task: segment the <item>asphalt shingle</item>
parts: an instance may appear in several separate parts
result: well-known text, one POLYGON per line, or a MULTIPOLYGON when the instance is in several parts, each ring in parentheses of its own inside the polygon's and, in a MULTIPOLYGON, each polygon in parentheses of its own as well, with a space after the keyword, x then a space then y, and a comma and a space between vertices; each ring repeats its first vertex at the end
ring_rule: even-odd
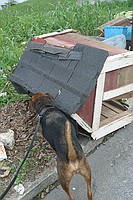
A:
POLYGON ((64 110, 70 114, 75 113, 81 108, 88 97, 93 88, 95 87, 97 79, 103 67, 105 61, 108 55, 107 51, 102 50, 92 47, 80 44, 78 44, 71 50, 66 48, 56 47, 51 45, 43 44, 31 41, 28 45, 19 62, 14 72, 9 78, 18 92, 23 93, 28 93, 45 92, 49 93, 55 97, 56 102, 60 108, 64 110))

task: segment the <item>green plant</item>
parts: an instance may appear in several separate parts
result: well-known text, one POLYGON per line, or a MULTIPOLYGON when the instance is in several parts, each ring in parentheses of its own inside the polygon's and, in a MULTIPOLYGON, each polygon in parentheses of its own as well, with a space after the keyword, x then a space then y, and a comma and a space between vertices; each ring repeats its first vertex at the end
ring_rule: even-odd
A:
MULTIPOLYGON (((26 162, 25 162, 20 171, 20 173, 19 173, 15 182, 18 186, 19 183, 23 183, 22 182, 27 176, 30 171, 33 167, 34 166, 35 168, 35 161, 30 158, 27 158, 26 162)), ((19 167, 22 162, 22 160, 20 160, 18 164, 19 167)))
MULTIPOLYGON (((59 30, 63 30, 69 28, 75 29, 79 31, 85 35, 97 35, 97 27, 102 24, 112 19, 118 13, 127 10, 133 9, 132 0, 127 0, 123 1, 119 0, 114 0, 110 2, 106 1, 101 2, 99 1, 93 5, 87 0, 82 4, 77 4, 77 0, 48 0, 29 0, 26 2, 13 6, 9 6, 7 9, 0 11, 0 64, 2 65, 5 74, 10 75, 19 61, 20 58, 24 50, 26 45, 33 35, 39 35, 50 32, 59 30), (8 69, 10 66, 10 72, 8 69)), ((17 100, 22 97, 22 95, 18 95, 11 84, 10 84, 3 90, 7 92, 7 97, 0 97, 0 106, 13 102, 17 100)), ((6 84, 7 79, 0 76, 0 92, 6 84)))
POLYGON ((0 107, 4 106, 5 104, 9 104, 16 101, 29 99, 28 95, 26 95, 18 94, 12 84, 8 81, 7 77, 0 77, 0 93, 6 92, 5 93, 7 94, 1 97, 0 98, 0 107))
POLYGON ((132 7, 133 10, 133 1, 132 0, 128 0, 127 2, 129 7, 132 7))

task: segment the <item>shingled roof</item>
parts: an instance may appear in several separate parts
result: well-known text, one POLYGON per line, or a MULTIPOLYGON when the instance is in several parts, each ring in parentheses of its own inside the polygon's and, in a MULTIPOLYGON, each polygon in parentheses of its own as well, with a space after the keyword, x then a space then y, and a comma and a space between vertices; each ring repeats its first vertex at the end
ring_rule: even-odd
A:
POLYGON ((77 44, 73 49, 65 48, 58 47, 46 44, 30 41, 21 58, 15 70, 9 78, 12 83, 18 92, 21 93, 33 94, 37 92, 45 92, 49 93, 54 96, 57 104, 60 108, 64 110, 70 114, 75 113, 79 110, 84 103, 88 97, 93 88, 95 87, 97 79, 103 67, 105 61, 108 55, 107 51, 92 47, 81 44, 77 44))

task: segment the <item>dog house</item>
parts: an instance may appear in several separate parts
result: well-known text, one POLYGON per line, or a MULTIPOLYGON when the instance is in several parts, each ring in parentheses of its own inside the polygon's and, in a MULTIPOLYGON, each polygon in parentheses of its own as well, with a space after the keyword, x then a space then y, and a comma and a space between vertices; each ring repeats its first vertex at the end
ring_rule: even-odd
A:
POLYGON ((96 140, 128 124, 132 122, 133 118, 133 110, 129 109, 127 104, 122 100, 131 97, 133 90, 133 52, 122 49, 116 47, 112 47, 90 37, 82 35, 79 33, 70 29, 60 32, 56 32, 33 37, 26 48, 15 70, 9 79, 19 93, 25 93, 32 94, 38 92, 47 92, 53 95, 58 106, 72 116, 82 128, 86 129, 86 136, 91 134, 92 138, 96 140))

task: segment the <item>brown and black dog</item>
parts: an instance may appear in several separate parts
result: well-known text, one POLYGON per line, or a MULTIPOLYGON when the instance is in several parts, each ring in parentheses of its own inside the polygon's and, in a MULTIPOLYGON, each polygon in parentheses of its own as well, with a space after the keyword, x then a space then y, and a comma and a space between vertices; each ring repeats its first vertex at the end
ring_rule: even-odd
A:
POLYGON ((88 163, 86 159, 81 146, 79 143, 77 136, 77 130, 74 125, 65 114, 61 110, 54 106, 54 99, 51 95, 39 92, 40 93, 33 94, 31 103, 34 109, 36 110, 37 114, 41 114, 42 115, 41 122, 42 132, 44 137, 55 151, 57 155, 57 169, 60 182, 61 185, 65 192, 67 193, 69 200, 74 200, 69 187, 72 176, 77 173, 83 176, 87 184, 87 194, 88 200, 92 200, 91 181, 91 171, 88 163))

